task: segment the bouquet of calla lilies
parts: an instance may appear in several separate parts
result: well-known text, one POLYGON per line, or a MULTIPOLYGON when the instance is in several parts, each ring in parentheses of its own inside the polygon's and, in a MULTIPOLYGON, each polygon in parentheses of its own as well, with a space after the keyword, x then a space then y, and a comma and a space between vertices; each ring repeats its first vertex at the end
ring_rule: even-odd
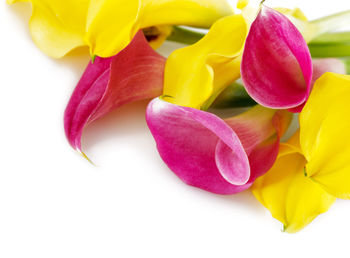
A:
POLYGON ((350 199, 350 139, 347 135, 350 129, 350 74, 350 36, 350 32, 342 31, 350 22, 350 11, 346 11, 309 22, 300 9, 275 8, 268 7, 268 1, 255 6, 245 1, 239 0, 235 12, 227 0, 103 0, 8 0, 9 5, 15 2, 31 2, 32 14, 29 24, 32 37, 37 46, 50 57, 59 58, 80 47, 88 47, 91 60, 76 87, 67 106, 64 116, 65 133, 71 146, 85 157, 81 143, 83 130, 91 123, 127 103, 150 99, 145 115, 147 124, 156 144, 159 154, 168 167, 185 183, 215 194, 230 195, 250 188, 254 195, 282 224, 286 232, 297 232, 330 207, 337 198, 350 199), (189 45, 175 50, 166 58, 155 51, 167 40, 189 45), (244 112, 228 118, 222 118, 212 110, 244 107, 244 112), (294 116, 299 119, 299 129, 287 140, 285 135, 294 116))

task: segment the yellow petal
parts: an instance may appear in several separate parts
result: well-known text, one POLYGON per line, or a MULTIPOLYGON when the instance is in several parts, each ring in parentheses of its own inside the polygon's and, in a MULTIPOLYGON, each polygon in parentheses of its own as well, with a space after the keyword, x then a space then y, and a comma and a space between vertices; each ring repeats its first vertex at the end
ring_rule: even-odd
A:
POLYGON ((293 17, 300 20, 301 21, 308 21, 308 20, 305 15, 302 11, 301 9, 297 8, 292 9, 280 7, 276 7, 278 8, 273 8, 279 12, 283 13, 283 14, 288 16, 293 17))
POLYGON ((161 25, 157 26, 154 26, 143 29, 143 32, 147 39, 147 40, 152 48, 155 49, 159 48, 162 45, 169 35, 171 35, 172 31, 173 31, 173 27, 168 25, 161 25))
POLYGON ((255 196, 271 213, 273 217, 283 223, 285 232, 293 233, 299 231, 308 224, 321 213, 326 212, 336 199, 328 193, 310 179, 304 176, 303 172, 306 161, 302 154, 299 153, 297 148, 288 144, 281 144, 280 152, 275 164, 265 175, 256 180, 252 187, 252 191, 255 196))
POLYGON ((301 147, 300 144, 300 130, 298 129, 289 139, 287 142, 287 144, 288 144, 294 148, 296 149, 294 150, 300 153, 302 153, 301 147))
POLYGON ((206 36, 194 45, 177 50, 172 53, 168 59, 165 70, 164 95, 169 97, 165 97, 166 101, 180 105, 195 108, 201 108, 211 95, 215 95, 231 82, 240 77, 240 60, 238 58, 241 53, 247 33, 247 26, 242 15, 234 15, 223 18, 214 24, 206 36))
POLYGON ((238 0, 237 5, 237 9, 241 9, 241 10, 245 8, 249 3, 249 0, 238 0))
POLYGON ((121 50, 128 45, 138 30, 148 27, 163 25, 189 25, 203 27, 208 27, 214 22, 220 18, 232 14, 232 9, 226 0, 113 0, 76 0, 72 1, 52 0, 6 0, 10 4, 21 1, 24 2, 31 2, 33 7, 32 16, 30 22, 30 28, 33 39, 40 49, 48 55, 52 57, 58 58, 63 56, 73 49, 77 47, 86 45, 90 47, 90 52, 92 56, 110 57, 116 54, 121 50))
POLYGON ((306 167, 307 175, 317 182, 330 193, 339 198, 350 199, 350 139, 349 135, 350 127, 350 76, 331 73, 326 73, 316 81, 312 92, 300 116, 300 135, 301 147, 308 162, 306 167))
POLYGON ((31 0, 7 0, 7 2, 6 0, 7 4, 12 4, 18 2, 28 2, 31 0))
POLYGON ((230 4, 225 0, 142 0, 142 8, 139 23, 142 28, 157 25, 184 25, 209 28, 215 21, 225 16, 233 15, 233 10, 230 4))
POLYGON ((232 61, 213 64, 211 66, 213 69, 214 76, 214 80, 212 86, 211 96, 206 100, 202 106, 202 110, 207 110, 216 99, 222 92, 224 90, 232 83, 238 79, 240 78, 240 68, 242 57, 243 56, 236 56, 238 57, 232 59, 232 61))
MULTIPOLYGON (((32 15, 29 24, 31 35, 36 45, 46 54, 55 58, 59 58, 63 56, 73 49, 80 46, 84 45, 83 37, 85 30, 85 23, 88 6, 90 0, 62 1, 60 0, 29 0, 32 4, 32 15)), ((27 1, 22 0, 18 1, 8 1, 8 3, 23 2, 29 2, 27 1)))
POLYGON ((115 55, 129 44, 136 33, 138 29, 136 25, 140 9, 140 0, 117 0, 119 1, 111 0, 91 0, 87 17, 85 41, 87 42, 90 48, 91 56, 96 55, 102 57, 106 57, 115 55))

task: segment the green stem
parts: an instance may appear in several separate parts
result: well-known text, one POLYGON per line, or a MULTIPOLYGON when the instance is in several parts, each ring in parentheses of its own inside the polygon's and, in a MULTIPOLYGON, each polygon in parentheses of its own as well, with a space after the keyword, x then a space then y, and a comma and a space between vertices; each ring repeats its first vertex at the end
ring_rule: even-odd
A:
POLYGON ((231 108, 248 107, 253 106, 257 104, 248 94, 245 89, 244 86, 238 83, 233 83, 224 90, 218 97, 211 106, 211 107, 219 109, 227 108, 231 108))
POLYGON ((346 69, 346 73, 349 74, 350 74, 350 58, 348 59, 343 60, 344 64, 345 62, 346 69))
POLYGON ((166 39, 169 41, 170 41, 191 45, 197 42, 205 36, 205 34, 188 29, 176 26, 174 26, 173 29, 172 34, 166 39))
POLYGON ((319 27, 319 35, 335 30, 340 29, 344 27, 346 27, 350 25, 350 9, 346 11, 342 12, 331 15, 324 17, 311 21, 311 23, 319 27))
POLYGON ((327 33, 320 36, 316 38, 309 43, 309 47, 312 57, 350 57, 350 32, 338 32, 336 33, 327 33))
POLYGON ((315 45, 316 44, 333 44, 350 43, 350 32, 348 31, 344 32, 326 33, 312 40, 309 44, 315 45))
POLYGON ((310 44, 309 47, 310 52, 313 58, 314 57, 320 58, 333 57, 350 57, 350 42, 347 44, 310 44))
MULTIPOLYGON (((319 29, 318 35, 322 35, 330 31, 338 29, 350 25, 350 10, 338 13, 318 19, 312 21, 309 23, 316 25, 319 29)), ((172 34, 166 39, 171 41, 190 45, 195 43, 204 37, 205 33, 198 32, 193 30, 182 27, 174 26, 172 34)), ((339 36, 348 38, 349 34, 345 35, 340 35, 340 33, 332 35, 337 37, 339 36)), ((326 40, 330 35, 324 35, 326 40)), ((334 42, 338 40, 337 38, 334 38, 334 42)), ((312 41, 315 42, 315 40, 312 41)))

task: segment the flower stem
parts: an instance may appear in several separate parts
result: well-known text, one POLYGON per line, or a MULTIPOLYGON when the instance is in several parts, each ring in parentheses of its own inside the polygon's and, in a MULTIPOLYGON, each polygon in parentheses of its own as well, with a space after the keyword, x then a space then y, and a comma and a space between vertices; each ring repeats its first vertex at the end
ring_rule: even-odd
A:
POLYGON ((313 58, 314 57, 321 58, 332 57, 350 57, 350 42, 347 44, 310 44, 309 47, 310 52, 313 58))
POLYGON ((336 33, 327 33, 320 36, 316 38, 309 43, 309 47, 312 57, 350 57, 350 32, 338 32, 336 33))
POLYGON ((343 60, 344 64, 345 63, 346 68, 346 72, 349 76, 350 72, 350 58, 348 59, 343 60))
MULTIPOLYGON (((350 25, 350 10, 346 11, 327 16, 309 22, 315 25, 319 28, 318 35, 322 35, 328 32, 345 27, 350 25)), ((166 39, 170 41, 186 44, 190 45, 195 43, 204 37, 205 33, 198 32, 191 29, 183 28, 185 27, 174 26, 172 34, 166 39)), ((335 36, 334 41, 339 39, 335 37, 341 36, 341 37, 345 36, 346 38, 350 35, 342 35, 336 33, 332 36, 335 36)), ((327 39, 329 35, 325 35, 325 39, 327 39)), ((315 42, 315 40, 312 41, 315 42)))
POLYGON ((205 34, 188 29, 182 27, 174 26, 171 35, 166 39, 169 41, 171 41, 185 44, 187 45, 191 45, 197 42, 205 36, 205 34))
POLYGON ((211 106, 211 107, 219 109, 228 108, 233 108, 248 107, 253 106, 257 104, 248 94, 245 89, 243 85, 236 82, 227 87, 216 99, 211 106))
POLYGON ((350 31, 348 31, 344 32, 326 33, 312 40, 309 44, 315 45, 318 44, 333 44, 350 43, 350 31))
POLYGON ((340 29, 344 27, 346 27, 350 25, 350 10, 346 11, 327 16, 311 21, 311 23, 317 25, 319 29, 319 35, 335 30, 340 29))

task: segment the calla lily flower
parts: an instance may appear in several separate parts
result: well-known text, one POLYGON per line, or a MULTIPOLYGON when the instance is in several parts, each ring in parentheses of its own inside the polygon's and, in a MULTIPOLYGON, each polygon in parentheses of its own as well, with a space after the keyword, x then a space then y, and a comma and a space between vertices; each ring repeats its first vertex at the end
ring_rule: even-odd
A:
POLYGON ((233 194, 249 188, 254 180, 266 172, 273 164, 278 152, 279 138, 288 127, 292 115, 286 111, 276 111, 257 106, 238 116, 223 120, 213 114, 203 111, 166 102, 160 98, 156 98, 149 105, 146 112, 146 121, 155 140, 161 157, 168 166, 181 180, 190 185, 218 194, 233 194))
POLYGON ((350 166, 349 162, 350 154, 350 140, 347 135, 350 128, 349 112, 350 106, 348 99, 350 95, 350 76, 331 73, 326 73, 319 79, 316 82, 312 93, 300 116, 300 139, 301 149, 307 161, 306 168, 306 176, 318 183, 328 192, 338 198, 346 199, 350 199, 350 166))
MULTIPOLYGON (((325 21, 317 20, 308 23, 305 17, 299 9, 291 10, 278 8, 283 14, 275 10, 262 5, 258 15, 252 24, 247 38, 243 54, 241 68, 242 81, 249 95, 258 103, 267 107, 281 109, 288 109, 293 112, 300 112, 302 109, 310 93, 314 82, 320 75, 320 71, 325 72, 324 68, 316 66, 325 66, 329 67, 326 60, 321 62, 317 61, 313 64, 308 46, 304 38, 309 40, 320 33, 328 30, 321 29, 323 23, 326 29, 331 29, 336 21, 341 21, 349 16, 348 12, 341 13, 334 16, 326 17, 325 21), (292 22, 305 25, 300 32, 292 22), (316 69, 315 73, 312 69, 316 69)), ((327 71, 333 71, 337 72, 339 65, 327 71)))
POLYGON ((165 0, 161 1, 139 0, 82 0, 76 1, 48 0, 6 0, 10 4, 17 2, 31 2, 33 10, 30 22, 30 30, 34 41, 43 52, 52 57, 59 58, 65 55, 72 50, 78 47, 85 46, 89 46, 91 56, 109 57, 115 55, 129 44, 139 30, 148 27, 166 25, 187 25, 199 27, 208 27, 214 22, 220 18, 229 15, 233 13, 231 6, 224 0, 165 0))
POLYGON ((279 156, 274 166, 263 176, 257 179, 252 188, 254 195, 263 205, 271 211, 272 216, 281 221, 287 232, 296 232, 304 227, 320 214, 328 210, 336 198, 350 199, 350 167, 349 163, 350 153, 350 141, 347 135, 350 128, 349 114, 350 106, 348 99, 350 95, 350 76, 331 73, 326 73, 317 80, 310 97, 300 115, 300 131, 295 134, 287 144, 281 144, 279 156))
POLYGON ((174 51, 168 58, 165 69, 164 93, 164 100, 178 105, 201 109, 206 109, 219 93, 232 82, 236 80, 240 77, 240 58, 247 32, 247 25, 242 15, 235 15, 223 18, 213 25, 207 35, 194 45, 179 49, 174 51))
POLYGON ((246 41, 242 59, 241 71, 242 79, 248 93, 255 101, 264 106, 274 108, 284 109, 300 107, 297 111, 301 110, 303 104, 307 99, 311 90, 312 70, 312 62, 308 47, 303 37, 296 27, 282 14, 272 9, 262 5, 260 12, 251 27, 246 41))
POLYGON ((148 99, 161 95, 163 87, 163 77, 165 62, 165 58, 154 51, 148 44, 141 30, 135 37, 129 46, 113 57, 109 58, 101 58, 97 57, 94 63, 90 63, 86 69, 82 77, 73 93, 65 112, 64 121, 66 135, 73 148, 81 152, 81 138, 84 128, 89 124, 105 115, 111 111, 127 103, 139 100, 148 99))
POLYGON ((282 222, 284 231, 291 233, 297 232, 303 228, 320 214, 326 212, 334 202, 336 198, 325 191, 321 186, 304 176, 304 169, 306 162, 305 157, 301 154, 299 149, 293 145, 287 144, 281 144, 279 154, 275 164, 265 175, 256 180, 252 187, 252 191, 255 196, 271 213, 273 217, 282 222))

